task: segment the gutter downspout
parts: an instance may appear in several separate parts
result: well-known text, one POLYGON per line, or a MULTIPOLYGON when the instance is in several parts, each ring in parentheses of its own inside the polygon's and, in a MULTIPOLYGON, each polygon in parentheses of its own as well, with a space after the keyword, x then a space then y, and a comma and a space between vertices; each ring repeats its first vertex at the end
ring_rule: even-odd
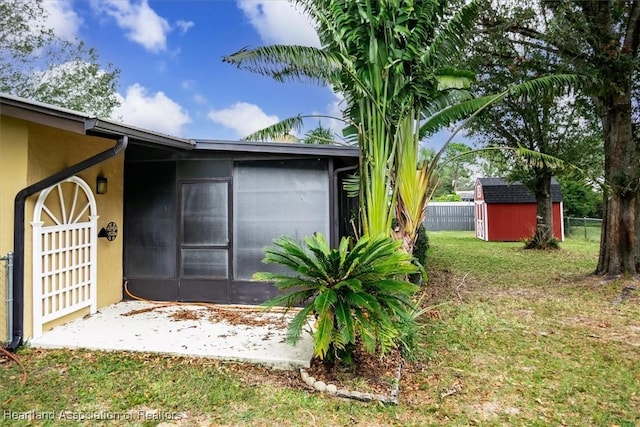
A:
POLYGON ((6 348, 14 353, 23 343, 24 311, 24 251, 25 217, 25 204, 26 198, 64 180, 86 169, 116 156, 128 146, 128 135, 122 135, 115 146, 58 172, 19 191, 15 197, 14 208, 14 258, 13 281, 13 327, 12 340, 6 348))

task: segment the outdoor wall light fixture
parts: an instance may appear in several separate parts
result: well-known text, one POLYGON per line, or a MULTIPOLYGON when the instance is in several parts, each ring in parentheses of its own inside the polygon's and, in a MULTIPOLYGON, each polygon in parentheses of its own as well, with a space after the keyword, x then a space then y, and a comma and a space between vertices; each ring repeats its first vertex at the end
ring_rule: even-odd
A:
POLYGON ((99 194, 103 194, 107 193, 107 188, 108 180, 106 177, 102 176, 97 176, 96 183, 96 193, 99 194))

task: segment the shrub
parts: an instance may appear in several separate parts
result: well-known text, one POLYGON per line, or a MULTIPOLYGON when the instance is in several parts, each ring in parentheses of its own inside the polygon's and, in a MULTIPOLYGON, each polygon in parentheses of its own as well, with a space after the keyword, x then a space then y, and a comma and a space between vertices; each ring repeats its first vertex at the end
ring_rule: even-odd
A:
POLYGON ((433 198, 434 203, 435 202, 461 202, 462 200, 461 196, 459 194, 453 193, 449 193, 451 194, 444 194, 433 198))
POLYGON ((265 302, 266 307, 302 305, 301 309, 292 320, 288 327, 287 342, 294 344, 298 341, 310 315, 316 315, 316 327, 313 332, 314 344, 314 356, 330 364, 338 360, 352 364, 353 349, 359 339, 368 353, 386 353, 397 345, 406 322, 412 322, 413 304, 411 298, 418 288, 409 282, 400 279, 419 270, 412 262, 412 256, 400 250, 401 242, 391 240, 388 236, 363 237, 351 247, 351 238, 342 238, 338 249, 331 249, 322 235, 316 234, 312 237, 306 237, 304 246, 287 236, 274 240, 274 246, 266 249, 263 262, 283 265, 292 271, 292 275, 273 273, 256 273, 253 279, 273 282, 276 287, 286 293, 265 302))
POLYGON ((524 240, 524 248, 527 249, 550 250, 555 250, 560 248, 560 244, 558 240, 554 237, 552 237, 550 232, 545 233, 543 232, 536 232, 529 238, 524 240))

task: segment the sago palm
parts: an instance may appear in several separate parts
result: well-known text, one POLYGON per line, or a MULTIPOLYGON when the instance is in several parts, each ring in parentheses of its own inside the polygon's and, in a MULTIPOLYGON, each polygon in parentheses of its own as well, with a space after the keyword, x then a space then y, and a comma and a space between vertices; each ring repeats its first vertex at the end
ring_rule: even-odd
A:
POLYGON ((315 356, 329 363, 337 361, 350 362, 354 347, 359 339, 368 352, 386 352, 399 342, 404 326, 413 321, 411 314, 413 307, 411 297, 419 288, 403 279, 409 274, 417 272, 411 256, 399 250, 400 243, 382 234, 374 237, 365 236, 353 245, 349 238, 343 238, 337 249, 331 249, 323 236, 318 234, 307 238, 304 246, 287 236, 274 240, 274 246, 266 249, 264 263, 277 263, 288 268, 292 274, 270 273, 256 273, 253 278, 272 282, 285 293, 266 302, 266 307, 302 305, 301 309, 289 324, 287 341, 294 344, 299 340, 310 315, 316 314, 316 326, 313 332, 315 356))

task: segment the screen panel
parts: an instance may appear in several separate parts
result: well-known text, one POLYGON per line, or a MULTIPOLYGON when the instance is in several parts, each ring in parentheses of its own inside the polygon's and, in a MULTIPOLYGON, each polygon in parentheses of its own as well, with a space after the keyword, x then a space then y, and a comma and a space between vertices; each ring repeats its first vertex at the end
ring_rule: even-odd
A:
POLYGON ((235 280, 249 280, 256 271, 283 271, 279 266, 271 264, 263 264, 264 248, 272 244, 273 239, 285 235, 300 241, 317 231, 329 237, 329 179, 326 164, 313 161, 297 161, 279 162, 256 161, 236 163, 234 177, 234 266, 233 271, 235 280))

